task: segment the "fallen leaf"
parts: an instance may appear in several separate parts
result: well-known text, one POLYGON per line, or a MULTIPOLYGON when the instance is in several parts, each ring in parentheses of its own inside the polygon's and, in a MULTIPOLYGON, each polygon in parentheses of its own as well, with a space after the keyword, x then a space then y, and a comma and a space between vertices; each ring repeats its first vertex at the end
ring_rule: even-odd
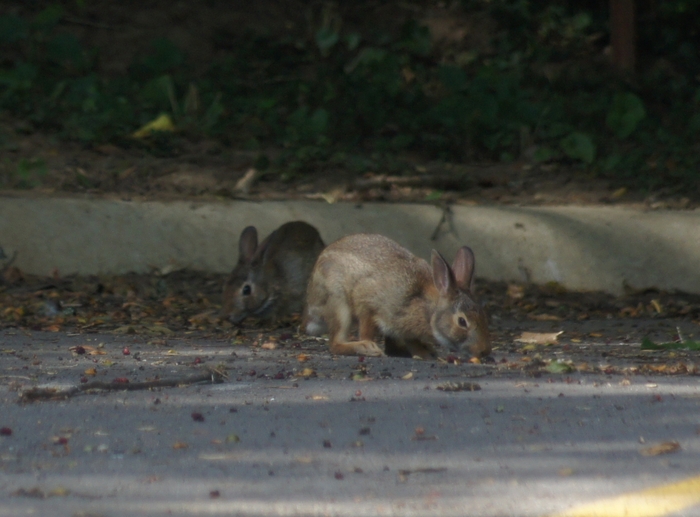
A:
POLYGON ((311 357, 307 354, 303 353, 299 354, 298 354, 296 358, 298 362, 305 362, 309 360, 310 360, 311 357))
POLYGON ((315 377, 316 373, 314 369, 310 368, 304 368, 304 369, 295 375, 298 377, 306 378, 315 377))
POLYGON ((134 132, 131 136, 138 139, 147 137, 156 132, 172 132, 175 130, 175 126, 170 116, 166 114, 161 114, 157 118, 146 124, 138 130, 134 132))
POLYGON ((681 449, 679 442, 675 441, 669 441, 667 442, 663 442, 659 444, 641 449, 640 452, 643 456, 654 456, 676 452, 681 449))
POLYGON ((524 287, 521 285, 513 284, 509 284, 507 288, 507 295, 511 298, 516 300, 524 298, 524 287))
POLYGON ((558 338, 564 331, 560 331, 558 332, 550 333, 528 332, 523 332, 519 337, 515 339, 516 342, 529 343, 535 344, 550 345, 558 343, 558 338))
POLYGON ((447 392, 470 391, 477 391, 481 389, 480 385, 477 383, 463 381, 461 382, 448 382, 440 384, 436 387, 436 389, 447 392))
POLYGON ((551 373, 558 374, 566 373, 570 373, 574 371, 574 368, 572 364, 562 361, 557 360, 553 360, 548 364, 546 365, 545 370, 551 373))
POLYGON ((413 372, 409 372, 407 373, 400 378, 403 380, 408 380, 412 379, 414 375, 413 372))
POLYGON ((627 188, 625 187, 621 187, 613 192, 610 197, 613 199, 619 199, 626 194, 627 190, 627 188))
POLYGON ((266 342, 261 345, 262 350, 263 349, 269 350, 273 350, 277 348, 277 344, 273 342, 266 342))
POLYGON ((177 441, 173 444, 172 448, 176 450, 181 449, 185 449, 189 447, 189 446, 187 443, 179 441, 177 441))

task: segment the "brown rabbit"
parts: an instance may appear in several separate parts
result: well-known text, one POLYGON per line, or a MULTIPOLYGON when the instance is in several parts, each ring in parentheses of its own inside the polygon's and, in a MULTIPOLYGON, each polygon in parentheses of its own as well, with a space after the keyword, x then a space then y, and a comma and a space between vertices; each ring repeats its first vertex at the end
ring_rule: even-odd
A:
POLYGON ((222 317, 229 318, 232 322, 237 323, 250 316, 274 321, 291 314, 301 312, 308 279, 315 262, 324 245, 316 228, 302 221, 287 222, 273 232, 259 245, 256 227, 246 227, 240 236, 238 262, 225 284, 223 292, 222 317))
POLYGON ((470 292, 475 262, 473 253, 467 245, 459 249, 452 268, 436 250, 432 251, 432 267, 389 238, 372 234, 355 234, 343 238, 328 246, 319 256, 310 279, 303 325, 308 334, 318 335, 328 330, 330 349, 333 354, 378 356, 384 354, 375 341, 378 333, 384 334, 387 355, 429 358, 437 356, 435 345, 446 347, 451 351, 468 351, 477 356, 484 356, 490 353, 491 347, 486 314, 470 292), (349 341, 351 326, 356 320, 359 328, 359 341, 349 341))

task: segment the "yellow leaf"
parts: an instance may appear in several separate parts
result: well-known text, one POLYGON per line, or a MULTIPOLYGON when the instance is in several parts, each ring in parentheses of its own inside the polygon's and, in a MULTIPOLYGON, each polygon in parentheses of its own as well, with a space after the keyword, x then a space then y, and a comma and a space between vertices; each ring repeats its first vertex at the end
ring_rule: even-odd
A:
POLYGON ((165 114, 161 114, 160 116, 148 123, 132 134, 132 138, 144 138, 151 135, 154 132, 171 132, 175 130, 175 127, 173 122, 169 115, 165 114))
POLYGON ((644 456, 654 456, 671 453, 675 452, 681 449, 680 444, 676 441, 668 441, 649 447, 640 450, 640 454, 644 456))
POLYGON ((613 199, 618 199, 625 195, 627 191, 627 187, 621 187, 613 192, 611 195, 612 200, 613 199))
POLYGON ((315 376, 316 374, 315 370, 311 368, 305 368, 295 376, 300 377, 307 378, 315 376))
POLYGON ((86 375, 91 376, 95 376, 97 373, 95 368, 89 368, 84 371, 85 376, 86 375))
POLYGON ((413 372, 409 372, 407 373, 400 378, 403 380, 409 380, 413 378, 413 372))

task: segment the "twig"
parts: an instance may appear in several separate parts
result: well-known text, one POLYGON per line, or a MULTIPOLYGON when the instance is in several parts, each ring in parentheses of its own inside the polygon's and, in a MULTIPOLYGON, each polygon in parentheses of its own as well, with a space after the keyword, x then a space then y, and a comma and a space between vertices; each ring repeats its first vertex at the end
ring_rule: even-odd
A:
MULTIPOLYGON (((6 263, 5 263, 0 271, 0 273, 2 273, 8 269, 14 262, 18 254, 19 253, 15 250, 13 254, 6 263)), ((0 259, 4 259, 7 258, 2 249, 1 247, 0 249, 0 259)))
POLYGON ((249 194, 251 188, 260 176, 260 172, 255 168, 250 168, 243 177, 239 179, 234 187, 234 191, 242 193, 246 195, 249 194))
POLYGON ((451 233, 457 237, 459 237, 454 222, 453 212, 451 209, 450 205, 444 205, 442 208, 442 216, 431 237, 431 241, 435 241, 440 234, 443 224, 447 223, 448 227, 448 232, 451 233))
POLYGON ((437 188, 447 190, 457 190, 462 189, 467 185, 465 177, 461 175, 429 175, 406 176, 390 176, 382 175, 370 178, 359 179, 353 183, 353 187, 358 190, 368 190, 374 188, 389 188, 393 186, 400 187, 424 187, 437 188))
POLYGON ((225 370, 220 368, 208 368, 206 372, 199 373, 194 375, 183 377, 131 383, 106 382, 96 381, 76 386, 63 390, 55 388, 32 388, 23 392, 20 397, 19 402, 26 403, 42 400, 63 400, 78 394, 99 391, 126 391, 145 390, 157 388, 182 386, 206 382, 219 383, 228 378, 225 370))
POLYGON ((68 23, 96 28, 112 30, 116 30, 116 27, 111 26, 103 23, 89 21, 71 17, 64 16, 62 20, 68 23))

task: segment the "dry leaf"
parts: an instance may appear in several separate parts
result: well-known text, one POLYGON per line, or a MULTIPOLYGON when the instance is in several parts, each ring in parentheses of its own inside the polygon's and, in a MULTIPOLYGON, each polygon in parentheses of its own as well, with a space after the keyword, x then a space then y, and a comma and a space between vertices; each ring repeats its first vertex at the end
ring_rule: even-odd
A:
POLYGON ((522 332, 521 336, 515 339, 516 342, 536 344, 549 345, 555 344, 558 342, 558 338, 564 331, 558 331, 560 332, 549 333, 527 332, 522 332))
POLYGON ((413 378, 413 372, 409 372, 407 373, 400 378, 403 380, 409 380, 413 378))
POLYGON ((613 199, 618 199, 625 195, 627 191, 627 187, 621 187, 613 192, 610 197, 613 199))
POLYGON ((262 344, 261 347, 263 349, 269 350, 273 350, 277 348, 277 344, 273 342, 269 341, 262 344))
POLYGON ((172 448, 177 450, 180 449, 185 449, 189 447, 187 443, 179 441, 177 441, 173 444, 172 448))
POLYGON ((679 442, 675 441, 668 441, 649 447, 640 450, 640 454, 644 456, 654 456, 676 452, 681 449, 679 442))
POLYGON ((467 391, 477 391, 481 389, 480 385, 477 383, 464 381, 460 382, 447 382, 440 384, 435 388, 442 391, 450 392, 467 391))
POLYGON ((514 284, 509 284, 507 288, 507 294, 510 298, 515 299, 522 299, 524 296, 524 287, 520 285, 514 284))
POLYGON ((296 358, 299 362, 305 362, 309 360, 310 360, 311 357, 307 354, 303 353, 299 354, 298 354, 296 358))

